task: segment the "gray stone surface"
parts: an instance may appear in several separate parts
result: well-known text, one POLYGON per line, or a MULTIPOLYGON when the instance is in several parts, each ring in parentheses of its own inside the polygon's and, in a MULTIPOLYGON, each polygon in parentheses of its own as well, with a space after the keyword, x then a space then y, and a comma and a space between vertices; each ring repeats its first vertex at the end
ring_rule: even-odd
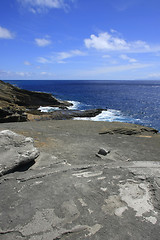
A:
POLYGON ((100 135, 99 132, 112 127, 123 127, 128 128, 134 126, 124 124, 81 121, 68 121, 56 121, 16 123, 0 124, 0 130, 9 129, 33 138, 37 147, 41 153, 37 159, 35 164, 28 170, 24 172, 16 172, 0 177, 0 189, 1 193, 0 204, 0 240, 7 240, 86 240, 159 240, 160 232, 160 140, 160 134, 154 134, 151 132, 145 132, 130 136, 118 133, 100 135), (111 152, 102 158, 97 158, 96 154, 100 148, 112 150, 111 152))
POLYGON ((38 157, 39 153, 39 152, 33 145, 33 139, 28 137, 28 138, 25 137, 21 135, 15 133, 9 130, 5 130, 0 132, 0 176, 4 175, 17 169, 18 167, 26 165, 38 157))
POLYGON ((131 135, 140 134, 146 132, 151 132, 155 133, 159 132, 157 130, 153 128, 145 127, 141 126, 141 127, 137 125, 134 125, 131 127, 132 126, 128 127, 129 126, 125 127, 122 126, 118 127, 114 127, 114 126, 107 129, 107 128, 99 133, 100 134, 118 134, 131 135))

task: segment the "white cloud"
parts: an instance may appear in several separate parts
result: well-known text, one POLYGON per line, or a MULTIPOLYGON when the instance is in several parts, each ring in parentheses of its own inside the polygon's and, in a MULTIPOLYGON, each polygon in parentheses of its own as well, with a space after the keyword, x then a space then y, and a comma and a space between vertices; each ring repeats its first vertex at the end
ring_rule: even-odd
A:
POLYGON ((29 11, 33 13, 34 14, 36 14, 37 13, 35 9, 31 7, 30 9, 29 7, 29 11))
POLYGON ((34 79, 34 80, 47 78, 48 79, 54 79, 52 78, 56 77, 54 73, 48 72, 30 72, 16 71, 18 72, 14 71, 10 71, 0 70, 0 78, 4 80, 20 80, 24 79, 25 80, 32 79, 30 80, 34 79))
POLYGON ((74 2, 74 0, 16 0, 19 2, 24 6, 27 6, 30 12, 31 11, 33 13, 40 13, 46 10, 51 9, 61 9, 68 10, 70 5, 69 4, 70 2, 74 2))
POLYGON ((63 0, 23 0, 24 3, 29 4, 33 6, 47 7, 50 8, 61 8, 63 4, 63 0))
POLYGON ((48 72, 42 72, 39 74, 44 75, 48 74, 46 73, 48 72))
POLYGON ((35 42, 38 46, 43 47, 47 46, 51 44, 51 40, 49 40, 44 38, 40 39, 41 38, 37 38, 36 37, 35 42))
POLYGON ((98 50, 127 50, 128 48, 128 46, 125 40, 118 38, 114 37, 110 34, 106 32, 102 33, 101 33, 97 36, 96 36, 93 34, 91 35, 89 39, 85 39, 84 41, 87 48, 94 48, 98 50))
POLYGON ((16 72, 17 75, 20 76, 24 77, 26 74, 27 73, 21 72, 16 72))
POLYGON ((84 77, 86 75, 90 76, 94 76, 104 74, 119 72, 124 72, 130 70, 136 70, 145 68, 153 66, 150 64, 140 64, 137 63, 135 64, 119 65, 115 66, 110 66, 102 67, 86 71, 83 72, 84 77))
POLYGON ((47 63, 51 63, 51 61, 50 61, 46 58, 42 57, 38 57, 37 62, 44 64, 47 63))
POLYGON ((28 61, 24 61, 24 65, 29 66, 33 65, 28 61))
POLYGON ((0 77, 4 79, 19 79, 24 78, 28 78, 34 73, 26 72, 19 71, 19 72, 8 71, 4 71, 0 70, 0 77))
POLYGON ((0 38, 7 39, 13 39, 14 37, 13 33, 12 33, 7 29, 0 26, 0 38))
POLYGON ((55 74, 48 72, 44 72, 46 71, 40 73, 41 76, 49 76, 47 77, 51 76, 55 76, 55 74))
POLYGON ((120 57, 121 59, 129 61, 130 63, 134 63, 138 61, 137 60, 133 58, 131 58, 124 54, 120 55, 120 57))
POLYGON ((68 52, 59 52, 57 58, 60 62, 61 61, 65 59, 77 56, 82 56, 87 55, 85 53, 79 50, 72 50, 68 52))
POLYGON ((145 77, 145 79, 158 80, 160 80, 160 72, 156 73, 151 73, 145 77))
POLYGON ((85 56, 86 54, 86 53, 79 50, 70 50, 72 51, 64 52, 59 52, 52 55, 46 58, 47 57, 38 57, 37 61, 40 63, 44 64, 47 63, 56 63, 54 62, 61 63, 67 63, 63 60, 67 60, 66 59, 78 56, 85 56))
POLYGON ((127 41, 119 36, 119 34, 118 33, 116 37, 116 31, 111 30, 111 33, 105 32, 98 34, 98 36, 97 36, 93 34, 90 37, 90 38, 84 40, 85 46, 88 48, 93 48, 99 50, 110 51, 137 52, 153 52, 159 50, 160 52, 160 46, 151 47, 151 46, 144 41, 139 40, 131 42, 127 41))

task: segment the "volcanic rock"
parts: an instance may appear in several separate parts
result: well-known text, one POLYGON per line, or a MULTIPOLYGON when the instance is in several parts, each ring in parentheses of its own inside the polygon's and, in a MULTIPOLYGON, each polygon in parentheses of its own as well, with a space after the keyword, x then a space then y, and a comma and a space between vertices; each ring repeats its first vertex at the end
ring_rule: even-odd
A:
POLYGON ((130 124, 127 125, 126 123, 126 127, 114 127, 114 124, 111 128, 103 130, 104 131, 99 132, 99 134, 117 134, 132 135, 141 134, 147 132, 153 133, 157 133, 159 131, 153 128, 145 127, 139 125, 135 125, 131 126, 130 124))
POLYGON ((0 81, 0 107, 9 106, 7 105, 13 106, 13 105, 21 107, 21 108, 24 107, 36 109, 41 106, 68 106, 73 105, 68 102, 62 101, 61 101, 52 96, 52 94, 39 92, 30 91, 18 88, 8 83, 4 83, 3 81, 0 81))
POLYGON ((98 153, 99 154, 105 156, 109 153, 111 152, 108 150, 104 150, 106 149, 101 148, 98 153))
POLYGON ((0 132, 0 176, 5 175, 5 174, 20 170, 25 166, 26 168, 30 166, 38 156, 39 155, 39 151, 33 146, 33 139, 28 137, 28 138, 25 137, 21 135, 19 135, 9 130, 5 130, 0 132))
MULTIPOLYGON (((98 134, 101 130, 109 129, 118 127, 125 128, 125 127, 138 128, 138 126, 119 123, 84 121, 74 121, 70 120, 60 121, 53 121, 20 122, 0 124, 0 130, 8 129, 12 131, 20 132, 26 136, 31 136, 35 141, 36 147, 38 147, 41 153, 36 162, 31 168, 24 172, 17 171, 0 177, 0 240, 90 240, 127 240, 158 240, 160 231, 160 163, 159 159, 160 153, 160 133, 146 132, 142 134, 135 134, 131 136, 123 134, 98 134), (97 159, 95 152, 99 147, 111 150, 110 154, 97 159)), ((4 149, 8 144, 3 144, 4 149)))
POLYGON ((60 109, 62 110, 56 110, 52 112, 47 113, 45 112, 41 112, 37 110, 38 111, 29 111, 27 112, 27 116, 29 120, 63 120, 77 118, 83 118, 81 119, 88 117, 86 118, 94 117, 101 113, 104 110, 100 109, 96 109, 84 110, 83 111, 79 110, 70 110, 66 109, 64 110, 60 109))
POLYGON ((7 122, 20 122, 27 121, 27 114, 22 110, 15 109, 15 108, 8 107, 6 108, 0 108, 0 123, 7 122))
POLYGON ((26 121, 28 116, 24 113, 30 109, 34 110, 42 106, 48 106, 65 108, 67 106, 71 106, 72 104, 66 101, 61 101, 52 96, 51 94, 39 92, 35 92, 21 89, 10 84, 2 81, 0 81, 0 122, 26 121))

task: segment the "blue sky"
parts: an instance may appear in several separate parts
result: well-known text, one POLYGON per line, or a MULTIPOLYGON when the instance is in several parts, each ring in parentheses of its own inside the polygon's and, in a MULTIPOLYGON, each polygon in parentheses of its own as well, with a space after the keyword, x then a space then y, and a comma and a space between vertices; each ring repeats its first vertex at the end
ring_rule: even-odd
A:
POLYGON ((33 79, 44 79, 63 80, 67 79, 80 80, 106 80, 151 79, 155 80, 160 79, 160 0, 55 0, 0 0, 0 79, 4 80, 33 79))

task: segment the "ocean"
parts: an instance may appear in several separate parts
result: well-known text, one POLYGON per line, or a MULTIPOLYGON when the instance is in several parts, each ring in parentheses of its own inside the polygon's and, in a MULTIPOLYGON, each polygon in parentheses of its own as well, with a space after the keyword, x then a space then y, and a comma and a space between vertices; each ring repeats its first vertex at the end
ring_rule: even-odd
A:
MULTIPOLYGON (((73 105, 72 109, 77 109, 81 110, 97 108, 102 108, 107 110, 95 117, 86 120, 101 121, 117 121, 130 123, 134 123, 155 128, 160 131, 160 81, 119 81, 115 80, 109 81, 99 81, 61 80, 16 80, 11 80, 9 81, 5 81, 24 89, 35 91, 40 91, 50 93, 56 97, 62 100, 66 100, 71 101, 73 105)), ((43 108, 42 111, 51 111, 55 109, 49 108, 43 108)))

